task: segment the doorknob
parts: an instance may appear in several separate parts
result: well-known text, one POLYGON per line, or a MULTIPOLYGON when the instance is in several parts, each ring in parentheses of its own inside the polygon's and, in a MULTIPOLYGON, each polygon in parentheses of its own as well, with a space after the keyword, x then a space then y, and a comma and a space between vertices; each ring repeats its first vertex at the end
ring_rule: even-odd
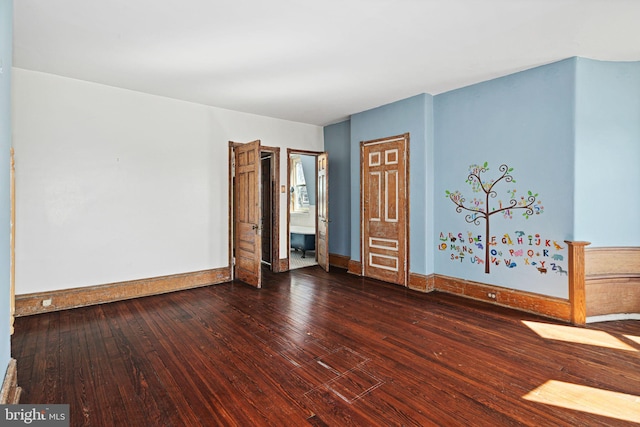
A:
POLYGON ((252 230, 254 230, 258 229, 258 225, 257 224, 253 224, 252 226, 252 230))

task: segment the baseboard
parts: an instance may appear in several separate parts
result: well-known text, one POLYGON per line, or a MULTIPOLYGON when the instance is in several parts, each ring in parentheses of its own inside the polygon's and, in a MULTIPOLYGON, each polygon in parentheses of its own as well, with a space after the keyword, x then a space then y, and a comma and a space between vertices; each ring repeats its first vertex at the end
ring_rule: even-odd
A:
POLYGON ((428 276, 420 274, 414 273, 409 273, 409 282, 408 287, 413 290, 424 292, 429 292, 435 289, 435 285, 435 276, 436 275, 432 274, 428 276))
POLYGON ((635 320, 640 321, 640 313, 621 313, 617 314, 613 314, 592 316, 586 316, 586 323, 593 323, 614 321, 629 320, 635 320))
POLYGON ((226 282, 232 279, 229 266, 221 268, 159 277, 94 286, 68 289, 39 293, 16 295, 15 304, 15 313, 17 317, 93 305, 140 297, 160 294, 226 282), (50 300, 50 306, 43 306, 44 300, 50 300))
POLYGON ((0 404, 18 404, 22 390, 17 384, 17 364, 15 359, 11 359, 8 365, 7 369, 0 393, 0 404))
POLYGON ((348 273, 360 276, 362 275, 362 265, 361 261, 349 260, 348 265, 348 273))
POLYGON ((290 270, 289 267, 289 258, 283 258, 285 259, 281 259, 277 262, 279 262, 278 272, 285 272, 290 270))
POLYGON ((343 255, 329 253, 329 264, 336 267, 346 269, 348 269, 349 265, 350 257, 343 255))
POLYGON ((270 264, 264 264, 264 261, 263 264, 260 266, 263 267, 264 265, 268 265, 270 270, 271 271, 278 274, 280 265, 279 261, 275 261, 277 262, 273 262, 270 264))
POLYGON ((553 297, 486 284, 440 275, 435 275, 435 290, 462 296, 495 304, 543 316, 565 321, 571 321, 571 306, 569 300, 553 297), (495 295, 495 298, 490 297, 489 294, 495 295))

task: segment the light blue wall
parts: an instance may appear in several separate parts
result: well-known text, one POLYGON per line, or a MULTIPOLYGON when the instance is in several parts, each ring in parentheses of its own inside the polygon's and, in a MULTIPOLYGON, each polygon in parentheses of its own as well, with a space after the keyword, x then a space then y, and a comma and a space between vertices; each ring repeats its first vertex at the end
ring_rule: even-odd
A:
POLYGON ((330 220, 329 227, 329 253, 350 256, 351 250, 350 240, 351 236, 350 210, 351 206, 350 175, 350 120, 324 127, 324 137, 325 149, 328 153, 329 171, 329 216, 330 220))
POLYGON ((3 379, 11 356, 9 320, 10 316, 10 167, 11 127, 11 78, 12 56, 12 32, 13 4, 11 0, 0 0, 0 65, 1 69, 0 76, 0 374, 3 379))
POLYGON ((552 269, 552 263, 567 271, 567 254, 565 240, 573 237, 573 179, 575 74, 576 59, 569 59, 439 95, 434 99, 435 141, 435 231, 439 239, 435 245, 444 245, 435 254, 435 273, 511 288, 566 298, 568 293, 568 277, 560 271, 552 269), (469 204, 483 192, 474 193, 466 181, 470 165, 488 163, 490 169, 483 176, 496 179, 500 176, 499 165, 506 164, 513 169, 514 182, 501 182, 496 185, 497 197, 491 200, 490 210, 510 200, 506 190, 515 190, 518 201, 529 190, 539 194, 543 213, 527 220, 522 215, 523 211, 513 210, 511 221, 498 214, 491 216, 491 236, 496 236, 498 244, 493 247, 499 265, 491 265, 490 274, 484 273, 484 266, 477 261, 476 256, 484 261, 484 251, 479 249, 478 243, 485 247, 484 220, 478 225, 466 223, 464 213, 457 213, 455 204, 445 196, 445 192, 459 190, 469 204), (469 242, 469 234, 482 237, 480 242, 469 242), (516 231, 524 232, 523 240, 518 243, 516 231), (540 246, 536 245, 536 234, 540 235, 540 246), (515 264, 510 268, 505 265, 510 260, 515 264), (539 272, 543 262, 546 273, 539 272), (453 243, 448 233, 457 239, 453 243), (555 248, 554 241, 563 249, 555 248))
POLYGON ((591 242, 593 247, 602 246, 640 246, 640 222, 637 217, 640 210, 640 62, 603 62, 580 58, 577 61, 576 133, 575 239, 591 242))
POLYGON ((354 115, 350 121, 325 128, 325 143, 334 167, 329 174, 350 173, 350 191, 346 190, 344 178, 329 180, 335 203, 342 208, 340 216, 350 216, 350 228, 342 227, 330 240, 354 260, 360 260, 359 142, 410 132, 411 272, 427 274, 433 273, 563 298, 568 298, 568 254, 565 240, 588 240, 595 246, 636 246, 640 244, 640 226, 635 214, 639 211, 640 161, 640 62, 617 63, 571 58, 565 60, 435 96, 423 94, 354 115), (481 175, 488 180, 501 177, 500 164, 508 164, 513 181, 503 180, 496 185, 496 197, 489 200, 490 211, 508 203, 513 193, 517 202, 530 191, 537 195, 534 206, 539 213, 526 218, 522 209, 512 209, 509 218, 501 213, 491 215, 489 239, 494 238, 489 259, 490 272, 485 274, 485 222, 468 223, 452 201, 446 197, 446 191, 460 191, 468 204, 485 193, 474 193, 467 181, 470 165, 486 163, 489 169, 481 175), (349 245, 340 237, 350 233, 349 245), (344 147, 348 138, 350 147, 348 154, 344 147))
POLYGON ((308 196, 310 205, 316 205, 316 156, 304 155, 300 155, 302 165, 306 183, 308 196))
POLYGON ((410 98, 353 115, 351 119, 350 155, 351 169, 351 259, 360 261, 360 203, 359 199, 360 185, 360 142, 408 133, 410 134, 410 216, 411 226, 409 235, 410 243, 410 271, 419 274, 429 274, 427 259, 428 224, 431 216, 431 207, 427 207, 427 185, 429 173, 427 169, 429 149, 428 145, 433 143, 427 139, 427 110, 431 105, 430 95, 422 94, 410 98))

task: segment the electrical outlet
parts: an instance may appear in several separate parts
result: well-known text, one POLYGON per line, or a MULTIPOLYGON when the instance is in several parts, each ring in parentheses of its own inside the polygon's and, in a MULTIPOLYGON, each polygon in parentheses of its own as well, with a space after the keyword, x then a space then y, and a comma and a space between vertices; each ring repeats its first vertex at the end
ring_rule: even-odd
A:
POLYGON ((42 301, 42 306, 45 307, 49 307, 52 303, 52 299, 50 298, 48 299, 46 299, 42 301))

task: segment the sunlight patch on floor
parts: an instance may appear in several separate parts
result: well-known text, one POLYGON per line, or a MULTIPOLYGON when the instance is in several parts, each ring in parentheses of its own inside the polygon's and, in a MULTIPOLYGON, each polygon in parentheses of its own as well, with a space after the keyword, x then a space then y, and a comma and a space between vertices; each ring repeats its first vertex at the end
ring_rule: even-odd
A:
POLYGON ((575 343, 629 351, 639 351, 635 348, 606 332, 569 326, 559 325, 530 321, 523 321, 523 323, 543 338, 575 343))
POLYGON ((630 340, 639 344, 640 344, 640 337, 631 335, 622 335, 626 338, 630 340))
POLYGON ((551 405, 627 421, 638 422, 640 418, 640 396, 633 395, 599 389, 586 386, 552 380, 550 380, 522 397, 526 400, 551 405))

